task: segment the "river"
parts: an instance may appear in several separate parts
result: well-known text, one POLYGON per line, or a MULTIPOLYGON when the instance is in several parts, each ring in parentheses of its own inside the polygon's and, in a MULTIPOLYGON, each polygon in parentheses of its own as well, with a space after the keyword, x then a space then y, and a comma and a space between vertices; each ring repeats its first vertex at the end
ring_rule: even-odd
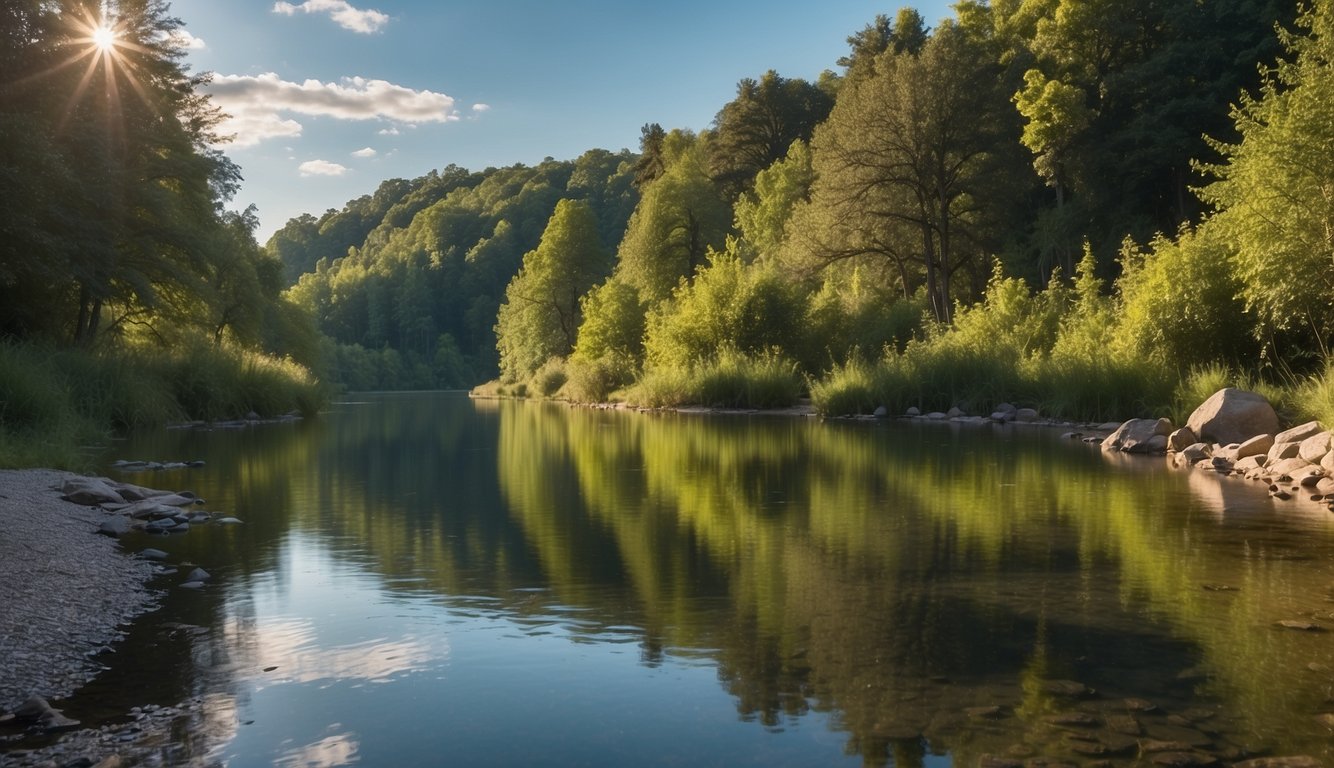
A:
POLYGON ((207 715, 180 735, 171 760, 226 766, 825 766, 976 766, 982 758, 1130 764, 1159 750, 1232 761, 1253 754, 1308 754, 1329 762, 1334 688, 1334 633, 1280 627, 1285 620, 1334 629, 1334 518, 1315 504, 1273 502, 1258 485, 1168 469, 1161 459, 1120 459, 1042 428, 609 412, 531 403, 473 401, 456 392, 351 396, 317 419, 231 431, 161 430, 116 445, 110 459, 204 459, 201 469, 121 476, 146 485, 195 490, 213 511, 242 518, 241 526, 205 525, 177 537, 128 537, 127 548, 158 547, 215 575, 204 591, 185 590, 164 576, 162 608, 137 622, 99 680, 67 706, 77 717, 199 697, 207 715))

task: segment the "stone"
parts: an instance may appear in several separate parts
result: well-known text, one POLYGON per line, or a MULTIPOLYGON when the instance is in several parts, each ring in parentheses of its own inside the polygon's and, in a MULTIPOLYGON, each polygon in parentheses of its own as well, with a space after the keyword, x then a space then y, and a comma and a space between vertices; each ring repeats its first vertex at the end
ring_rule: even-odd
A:
POLYGON ((1284 628, 1310 632, 1325 632, 1324 628, 1311 622, 1302 620, 1280 620, 1277 625, 1284 628))
POLYGON ((1205 460, 1211 457, 1212 447, 1204 443, 1194 443, 1180 451, 1181 459, 1190 464, 1205 460))
POLYGON ((1275 443, 1271 448, 1268 453, 1270 460, 1275 461, 1299 457, 1301 442, 1278 442, 1277 439, 1275 443))
POLYGON ((1303 440, 1300 444, 1298 456, 1303 459, 1314 464, 1320 463, 1322 459, 1331 452, 1331 434, 1327 432, 1322 432, 1303 440))
POLYGON ((1334 452, 1331 452, 1322 459, 1320 463, 1325 470, 1330 473, 1334 473, 1334 452))
POLYGON ((1311 466, 1309 462, 1299 458, 1291 458, 1269 463, 1265 468, 1276 477, 1280 477, 1289 476, 1306 468, 1311 466))
POLYGON ((905 415, 911 417, 916 417, 921 415, 920 409, 915 406, 911 406, 905 411, 905 415))
POLYGON ((1017 407, 1007 402, 1002 402, 995 407, 994 410, 996 412, 1014 414, 1018 411, 1017 407))
POLYGON ((158 549, 152 548, 147 548, 137 553, 141 558, 152 561, 160 561, 164 560, 168 557, 168 553, 158 549))
POLYGON ((926 418, 930 420, 936 420, 938 421, 947 419, 947 415, 943 412, 936 411, 926 414, 926 418))
POLYGON ((1132 419, 1123 423, 1120 427, 1103 441, 1102 447, 1107 450, 1117 450, 1130 453, 1149 453, 1156 449, 1166 450, 1167 437, 1172 431, 1172 425, 1168 419, 1132 419), (1156 437, 1162 437, 1162 441, 1151 441, 1156 437))
POLYGON ((997 422, 1005 423, 1013 420, 1014 416, 1013 412, 996 411, 990 414, 990 419, 997 422))
POLYGON ((1299 443, 1324 431, 1326 431, 1319 421, 1311 421, 1304 424, 1286 430, 1275 435, 1275 443, 1294 442, 1299 443))
POLYGON ((181 584, 180 587, 184 589, 199 590, 205 586, 204 582, 200 581, 188 581, 181 584))
POLYGON ((131 524, 129 519, 120 515, 113 515, 102 522, 99 526, 98 533, 115 538, 128 533, 131 529, 131 524))
POLYGON ((1020 408, 1015 413, 1015 420, 1019 422, 1030 423, 1037 421, 1039 417, 1038 413, 1035 409, 1029 408, 1020 408))
POLYGON ((1153 754, 1149 759, 1153 764, 1167 768, 1192 768, 1216 765, 1220 761, 1214 756, 1206 753, 1193 751, 1186 752, 1180 751, 1162 752, 1153 754))
POLYGON ((1004 714, 1001 706, 992 706, 966 708, 965 711, 968 717, 976 719, 1000 719, 1004 714))
POLYGON ((61 487, 62 498, 73 503, 88 506, 94 506, 104 503, 122 503, 126 502, 106 478, 97 478, 77 477, 65 480, 61 487))
POLYGON ((873 415, 876 418, 887 418, 889 413, 887 407, 882 405, 883 406, 879 406, 874 410, 873 415))
POLYGON ((1275 442, 1274 438, 1268 434, 1259 434, 1241 443, 1237 446, 1235 459, 1239 460, 1254 456, 1267 456, 1269 451, 1275 442))
POLYGON ((39 724, 43 731, 48 733, 52 733, 75 729, 80 726, 81 722, 67 717, 59 710, 55 709, 51 709, 39 719, 39 724))
POLYGON ((1264 455, 1251 455, 1237 461, 1234 466, 1234 470, 1243 473, 1248 473, 1262 468, 1268 457, 1264 455))
POLYGON ((1225 388, 1215 393, 1197 408, 1188 419, 1187 426, 1203 440, 1210 440, 1225 444, 1244 441, 1257 435, 1279 433, 1278 417, 1271 404, 1260 394, 1233 388, 1225 388))
POLYGON ((1234 763, 1233 768, 1320 768, 1323 764, 1316 758, 1305 755, 1266 757, 1252 759, 1234 763))
POLYGON ((125 501, 129 502, 142 501, 153 497, 169 495, 169 491, 158 490, 123 482, 115 482, 114 487, 118 493, 125 501))
POLYGON ((221 525, 228 525, 241 524, 243 521, 234 517, 223 517, 216 520, 215 523, 221 525))
POLYGON ((950 408, 947 412, 947 416, 952 419, 961 417, 966 416, 966 413, 961 409, 956 406, 950 408))
POLYGON ((121 757, 118 755, 113 754, 105 758, 93 766, 93 768, 124 768, 125 764, 121 757))
POLYGON ((1041 682, 1040 691, 1051 695, 1069 697, 1082 697, 1092 695, 1093 691, 1083 684, 1076 681, 1064 680, 1049 680, 1041 682))
POLYGON ((13 714, 17 719, 27 721, 36 721, 52 709, 48 702, 40 696, 29 696, 20 706, 13 710, 13 714))
POLYGON ((208 572, 201 568, 195 568, 187 575, 187 581, 198 581, 202 582, 211 580, 212 576, 208 572))
POLYGON ((1174 452, 1179 452, 1191 445, 1200 442, 1194 432, 1188 427, 1183 427, 1174 431, 1169 435, 1168 442, 1168 449, 1174 452))

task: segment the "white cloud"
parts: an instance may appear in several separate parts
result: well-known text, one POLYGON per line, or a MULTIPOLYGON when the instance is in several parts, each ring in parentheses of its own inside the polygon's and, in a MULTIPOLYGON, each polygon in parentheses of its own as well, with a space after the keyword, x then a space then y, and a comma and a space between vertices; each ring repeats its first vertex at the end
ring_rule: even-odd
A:
POLYGON ((242 75, 219 75, 206 87, 215 104, 231 117, 218 131, 224 135, 235 134, 233 146, 248 147, 274 137, 300 136, 302 124, 284 116, 285 113, 351 120, 385 119, 408 124, 455 121, 459 119, 453 97, 427 90, 415 90, 385 81, 353 77, 337 83, 308 79, 301 83, 286 81, 271 72, 256 76, 242 75))
POLYGON ((349 170, 340 164, 318 159, 301 163, 298 170, 302 176, 340 176, 344 174, 349 170))
POLYGON ((344 29, 365 34, 376 33, 390 21, 390 16, 377 10, 363 10, 355 8, 345 0, 307 0, 299 5, 281 1, 273 6, 272 12, 290 16, 299 12, 306 13, 326 13, 344 29))
POLYGON ((183 28, 178 28, 170 33, 166 38, 170 43, 179 48, 185 50, 202 50, 207 47, 205 41, 201 38, 195 36, 187 30, 183 28))
POLYGON ((481 113, 482 112, 486 112, 491 109, 490 105, 483 103, 477 103, 472 105, 471 109, 475 112, 481 113))
POLYGON ((378 153, 374 148, 366 147, 365 148, 352 152, 351 155, 358 158, 374 158, 378 153))
POLYGON ((392 126, 379 130, 377 134, 384 136, 397 136, 401 134, 398 128, 394 126, 392 126))

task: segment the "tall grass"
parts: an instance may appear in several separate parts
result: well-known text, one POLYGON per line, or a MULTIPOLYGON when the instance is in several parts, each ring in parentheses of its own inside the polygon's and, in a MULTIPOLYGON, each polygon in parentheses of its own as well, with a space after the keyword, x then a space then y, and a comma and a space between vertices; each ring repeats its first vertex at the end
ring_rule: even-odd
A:
POLYGON ((662 367, 650 369, 626 394, 627 403, 650 407, 671 407, 687 405, 734 408, 779 408, 794 405, 804 391, 805 383, 794 362, 774 352, 750 355, 731 350, 724 350, 715 357, 686 368, 662 367))
POLYGON ((313 415, 327 399, 327 390, 302 366, 249 351, 200 343, 169 351, 136 347, 90 351, 40 345, 0 343, 0 466, 49 466, 83 469, 90 457, 84 446, 105 440, 110 434, 185 419, 213 420, 243 418, 252 413, 269 418, 294 411, 313 415))

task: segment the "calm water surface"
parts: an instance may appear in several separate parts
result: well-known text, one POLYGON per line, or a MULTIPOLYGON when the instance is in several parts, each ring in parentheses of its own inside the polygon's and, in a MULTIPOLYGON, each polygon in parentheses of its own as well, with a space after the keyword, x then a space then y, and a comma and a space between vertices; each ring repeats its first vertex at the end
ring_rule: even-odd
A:
POLYGON ((317 420, 236 431, 156 433, 117 446, 113 458, 206 459, 205 469, 127 477, 136 483, 194 490, 244 526, 204 526, 180 537, 127 539, 129 549, 153 546, 211 570, 217 580, 201 593, 181 590, 166 576, 162 609, 138 622, 98 683, 68 705, 74 715, 203 696, 208 716, 184 733, 171 761, 234 766, 648 766, 977 765, 982 754, 1131 764, 1147 740, 1180 742, 1231 760, 1248 753, 1331 755, 1330 729, 1317 716, 1334 709, 1334 634, 1278 628, 1281 619, 1334 627, 1334 523, 1322 507, 1271 502, 1258 486, 1167 469, 1156 460, 1118 461, 1047 430, 599 412, 523 403, 473 402, 458 394, 361 395, 317 420))

